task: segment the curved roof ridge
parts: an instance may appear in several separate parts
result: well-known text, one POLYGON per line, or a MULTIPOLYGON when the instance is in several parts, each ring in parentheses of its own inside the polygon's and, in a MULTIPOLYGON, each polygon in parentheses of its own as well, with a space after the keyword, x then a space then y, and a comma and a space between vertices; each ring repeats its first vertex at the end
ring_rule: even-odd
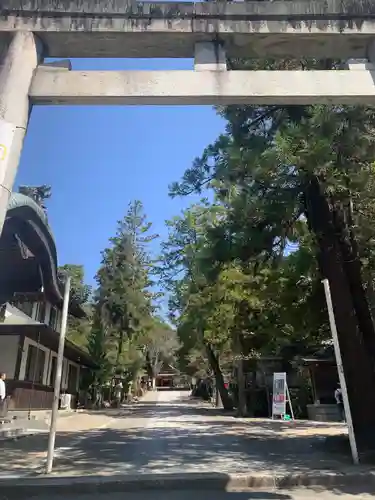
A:
POLYGON ((26 195, 16 192, 12 192, 8 202, 7 211, 21 206, 27 206, 34 210, 37 214, 46 227, 51 237, 54 241, 53 233, 49 224, 47 216, 44 210, 30 197, 26 195))
MULTIPOLYGON (((46 214, 42 207, 39 206, 31 197, 14 191, 9 198, 7 209, 7 213, 11 217, 14 212, 24 207, 34 213, 34 221, 32 216, 29 218, 28 223, 33 230, 38 236, 47 250, 50 261, 49 265, 51 274, 51 283, 54 295, 60 303, 63 301, 63 292, 64 284, 59 275, 58 268, 58 262, 56 244, 55 239, 46 214)), ((74 315, 78 317, 85 313, 84 312, 80 305, 76 304, 74 315)), ((72 294, 70 300, 72 306, 76 303, 72 294)))

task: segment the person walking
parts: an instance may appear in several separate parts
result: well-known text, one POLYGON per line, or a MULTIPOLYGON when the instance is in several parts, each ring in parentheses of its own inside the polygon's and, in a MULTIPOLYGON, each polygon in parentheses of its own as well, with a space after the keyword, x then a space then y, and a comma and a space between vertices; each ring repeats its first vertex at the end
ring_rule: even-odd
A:
POLYGON ((341 418, 341 420, 345 422, 345 412, 344 408, 342 392, 340 384, 339 383, 335 391, 334 395, 338 409, 339 409, 339 414, 341 418))
POLYGON ((123 386, 121 381, 120 381, 116 384, 115 389, 115 403, 117 408, 120 408, 122 402, 123 386))
POLYGON ((3 372, 1 373, 0 374, 0 418, 5 418, 7 413, 7 409, 6 390, 6 386, 5 382, 6 378, 6 374, 3 372))

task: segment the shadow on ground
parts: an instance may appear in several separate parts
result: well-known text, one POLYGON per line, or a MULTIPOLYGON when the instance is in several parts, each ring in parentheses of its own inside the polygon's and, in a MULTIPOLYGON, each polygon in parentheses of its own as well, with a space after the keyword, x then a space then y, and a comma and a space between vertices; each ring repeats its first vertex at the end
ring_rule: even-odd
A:
MULTIPOLYGON (((81 476, 94 475, 111 476, 115 474, 200 473, 216 473, 223 477, 224 487, 230 474, 268 473, 275 475, 280 474, 346 470, 351 466, 350 456, 327 453, 319 446, 323 441, 322 434, 336 426, 329 423, 318 425, 319 432, 310 422, 291 422, 238 419, 226 415, 207 405, 183 399, 178 402, 155 403, 146 401, 117 411, 104 409, 100 412, 113 418, 111 427, 92 431, 59 433, 57 437, 54 470, 56 474, 66 476, 81 476)), ((3 443, 1 473, 13 474, 40 471, 44 460, 47 446, 47 435, 39 435, 13 442, 3 443)), ((330 488, 339 494, 346 492, 347 488, 330 488)), ((359 494, 370 492, 364 483, 359 494)), ((342 425, 336 424, 338 433, 345 429, 342 425)))
MULTIPOLYGON (((267 435, 262 433, 247 435, 234 428, 230 433, 223 433, 222 425, 213 425, 201 430, 197 423, 196 429, 162 428, 122 430, 105 429, 83 433, 65 433, 57 436, 57 452, 53 468, 57 474, 78 476, 98 474, 102 475, 146 473, 223 471, 230 473, 270 472, 275 474, 298 473, 338 469, 344 465, 350 466, 350 460, 339 462, 313 450, 313 439, 306 437, 295 438, 267 435)), ((47 436, 28 437, 28 452, 24 453, 24 441, 9 443, 3 450, 3 463, 9 472, 13 473, 25 468, 26 454, 29 460, 35 456, 35 463, 41 464, 47 445, 47 436)))
MULTIPOLYGON (((150 418, 154 417, 156 412, 159 417, 169 418, 174 417, 181 418, 193 416, 206 418, 223 417, 222 423, 229 425, 234 424, 232 419, 237 419, 234 411, 228 411, 200 402, 193 401, 186 399, 186 404, 176 403, 162 403, 157 406, 157 410, 154 402, 141 403, 131 406, 129 405, 117 410, 109 409, 96 410, 95 413, 106 415, 116 418, 132 417, 133 418, 150 418)), ((239 420, 243 423, 251 425, 254 422, 268 429, 274 429, 278 431, 284 429, 289 429, 291 425, 298 426, 299 429, 311 429, 314 424, 320 429, 337 427, 343 429, 347 427, 341 423, 331 422, 319 422, 312 424, 312 421, 281 421, 266 419, 253 419, 248 418, 239 420)))

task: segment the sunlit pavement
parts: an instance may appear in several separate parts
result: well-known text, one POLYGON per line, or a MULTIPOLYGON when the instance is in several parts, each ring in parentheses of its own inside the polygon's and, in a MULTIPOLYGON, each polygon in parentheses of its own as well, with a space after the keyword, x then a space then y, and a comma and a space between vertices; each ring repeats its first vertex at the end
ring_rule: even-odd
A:
MULTIPOLYGON (((161 391, 148 394, 141 403, 115 411, 104 411, 70 418, 64 422, 57 437, 54 474, 61 475, 71 475, 159 473, 178 472, 263 473, 309 472, 313 470, 331 470, 350 465, 350 457, 343 458, 339 455, 326 455, 319 444, 324 436, 346 432, 342 424, 324 424, 316 425, 306 422, 273 422, 269 420, 237 419, 213 408, 209 405, 191 401, 188 392, 161 391)), ((45 455, 47 436, 35 436, 4 445, 2 451, 2 474, 33 473, 41 469, 45 455)))

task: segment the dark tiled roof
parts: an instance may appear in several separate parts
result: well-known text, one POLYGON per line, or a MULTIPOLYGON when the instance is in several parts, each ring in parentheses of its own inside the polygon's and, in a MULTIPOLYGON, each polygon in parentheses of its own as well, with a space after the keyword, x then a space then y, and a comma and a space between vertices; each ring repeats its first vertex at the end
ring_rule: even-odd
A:
MULTIPOLYGON (((18 248, 23 249, 27 248, 27 254, 33 258, 37 265, 31 263, 23 269, 25 273, 27 268, 30 273, 35 275, 37 269, 41 268, 42 282, 47 299, 55 305, 62 307, 64 284, 58 274, 57 250, 53 234, 44 211, 34 200, 27 196, 20 193, 12 193, 8 205, 6 220, 10 233, 19 241, 18 248)), ((70 313, 77 317, 84 317, 85 313, 81 306, 73 299, 70 303, 70 313)), ((35 290, 13 290, 13 292, 34 292, 35 290)), ((40 276, 35 276, 30 275, 31 280, 40 280, 40 276)), ((7 297, 5 301, 9 301, 12 297, 7 297)))

